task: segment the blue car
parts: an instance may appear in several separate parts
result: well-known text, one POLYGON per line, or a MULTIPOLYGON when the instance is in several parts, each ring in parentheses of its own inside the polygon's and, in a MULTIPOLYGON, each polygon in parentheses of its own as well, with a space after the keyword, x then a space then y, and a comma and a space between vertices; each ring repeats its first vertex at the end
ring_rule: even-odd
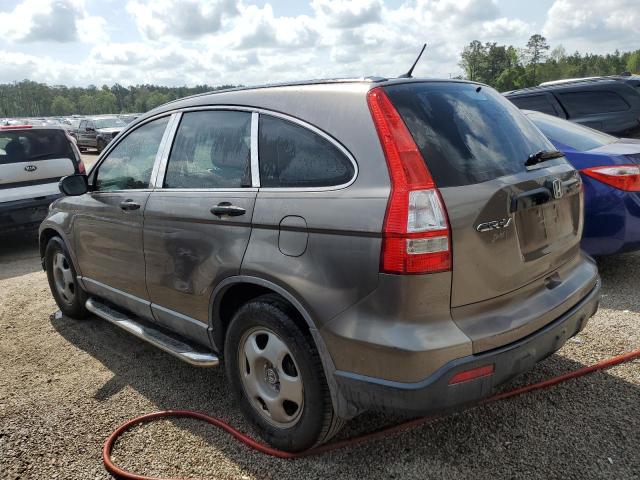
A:
POLYGON ((619 138, 543 113, 524 110, 524 114, 547 136, 557 149, 564 153, 569 162, 581 173, 584 182, 585 204, 585 215, 582 248, 591 255, 599 256, 640 249, 640 140, 619 138))

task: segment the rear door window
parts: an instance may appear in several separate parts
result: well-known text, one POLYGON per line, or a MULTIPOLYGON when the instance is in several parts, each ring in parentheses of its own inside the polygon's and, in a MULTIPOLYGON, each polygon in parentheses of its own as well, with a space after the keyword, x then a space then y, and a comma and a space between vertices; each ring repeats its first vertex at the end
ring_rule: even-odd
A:
MULTIPOLYGON (((438 187, 462 186, 487 181, 503 176, 525 171, 524 164, 530 154, 543 150, 556 150, 553 146, 513 104, 490 87, 460 82, 415 82, 385 87, 386 92, 398 110, 414 139, 438 187)), ((562 159, 546 161, 545 166, 566 162, 562 159)))
POLYGON ((34 129, 32 130, 0 131, 0 164, 30 162, 63 158, 74 160, 75 158, 70 142, 67 138, 65 132, 60 129, 34 129))
POLYGON ((557 95, 570 116, 577 116, 599 114, 603 113, 625 111, 630 108, 629 104, 617 93, 610 91, 583 91, 581 92, 572 92, 558 93, 557 95))
POLYGON ((178 129, 168 163, 163 188, 194 188, 198 189, 221 188, 238 188, 251 186, 250 154, 251 148, 251 113, 238 111, 204 111, 184 113, 178 129))
POLYGON ((339 148, 327 139, 305 127, 289 121, 261 113, 259 125, 259 143, 260 181, 261 187, 308 188, 327 187, 343 185, 351 181, 355 173, 354 165, 339 148))
POLYGON ((534 95, 528 96, 509 97, 509 100, 521 109, 532 110, 541 112, 556 116, 558 115, 554 107, 549 99, 546 95, 534 95))

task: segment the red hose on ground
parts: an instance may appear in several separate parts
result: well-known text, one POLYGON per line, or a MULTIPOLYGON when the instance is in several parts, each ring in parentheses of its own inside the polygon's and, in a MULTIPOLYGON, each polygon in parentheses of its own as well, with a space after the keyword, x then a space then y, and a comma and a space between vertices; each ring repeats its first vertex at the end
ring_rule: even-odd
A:
MULTIPOLYGON (((183 410, 164 410, 143 415, 127 421, 115 430, 106 440, 102 452, 103 462, 108 472, 121 478, 132 480, 162 480, 158 477, 152 477, 135 474, 122 469, 113 463, 111 459, 111 454, 115 441, 126 431, 138 424, 161 418, 174 417, 194 418, 211 424, 223 430, 248 447, 264 454, 280 458, 292 459, 315 455, 356 445, 413 428, 436 418, 435 416, 418 418, 355 437, 324 445, 303 452, 293 453, 278 450, 258 442, 220 419, 199 412, 183 410)), ((640 357, 640 349, 629 352, 600 361, 593 365, 586 367, 543 381, 491 396, 478 403, 484 404, 501 400, 529 392, 542 389, 600 370, 614 366, 640 357)))

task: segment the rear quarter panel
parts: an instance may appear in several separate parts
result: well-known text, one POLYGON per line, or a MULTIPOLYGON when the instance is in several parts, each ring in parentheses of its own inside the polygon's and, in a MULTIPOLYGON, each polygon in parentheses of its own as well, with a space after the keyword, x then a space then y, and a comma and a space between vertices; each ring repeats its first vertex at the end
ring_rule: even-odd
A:
POLYGON ((364 84, 297 86, 243 92, 243 100, 265 109, 283 113, 302 120, 324 131, 347 149, 355 159, 358 166, 358 175, 352 184, 344 188, 333 190, 261 189, 258 193, 252 222, 253 227, 248 247, 242 265, 241 274, 261 277, 283 287, 303 304, 318 328, 376 288, 378 281, 381 235, 389 190, 389 180, 387 168, 367 105, 366 96, 369 86, 364 84), (306 236, 306 247, 300 255, 295 256, 281 252, 281 235, 290 235, 306 236), (295 221, 287 230, 279 227, 285 217, 301 217, 305 222, 295 221))

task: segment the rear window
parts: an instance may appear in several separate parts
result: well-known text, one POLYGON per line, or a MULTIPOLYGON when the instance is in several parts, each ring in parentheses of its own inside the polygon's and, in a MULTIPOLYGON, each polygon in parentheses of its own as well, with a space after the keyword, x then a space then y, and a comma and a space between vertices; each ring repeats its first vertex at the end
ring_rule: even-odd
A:
POLYGON ((598 114, 612 112, 627 111, 630 107, 628 103, 617 93, 609 91, 584 91, 582 92, 574 92, 558 93, 557 95, 570 116, 574 116, 598 114))
POLYGON ((32 130, 10 130, 4 131, 0 130, 0 164, 19 163, 62 158, 75 159, 71 145, 63 130, 57 129, 34 129, 32 130))
POLYGON ((259 122, 259 149, 260 181, 262 187, 307 188, 327 187, 343 185, 349 182, 355 174, 354 165, 333 143, 307 128, 289 121, 267 115, 261 114, 259 122))
POLYGON ((532 113, 527 115, 540 130, 551 140, 555 142, 560 143, 578 151, 586 151, 601 147, 615 142, 617 138, 590 128, 551 116, 538 113, 532 113))
POLYGON ((522 96, 509 98, 510 101, 516 105, 519 109, 534 110, 556 116, 558 115, 552 104, 546 95, 536 95, 534 96, 522 96))
MULTIPOLYGON (((438 187, 462 186, 487 181, 503 176, 525 171, 524 164, 530 154, 543 150, 554 150, 553 146, 512 103, 491 88, 474 84, 447 82, 431 82, 427 83, 410 83, 387 87, 385 90, 401 115, 414 139, 438 187)), ((548 165, 566 161, 559 159, 544 163, 548 165)))

